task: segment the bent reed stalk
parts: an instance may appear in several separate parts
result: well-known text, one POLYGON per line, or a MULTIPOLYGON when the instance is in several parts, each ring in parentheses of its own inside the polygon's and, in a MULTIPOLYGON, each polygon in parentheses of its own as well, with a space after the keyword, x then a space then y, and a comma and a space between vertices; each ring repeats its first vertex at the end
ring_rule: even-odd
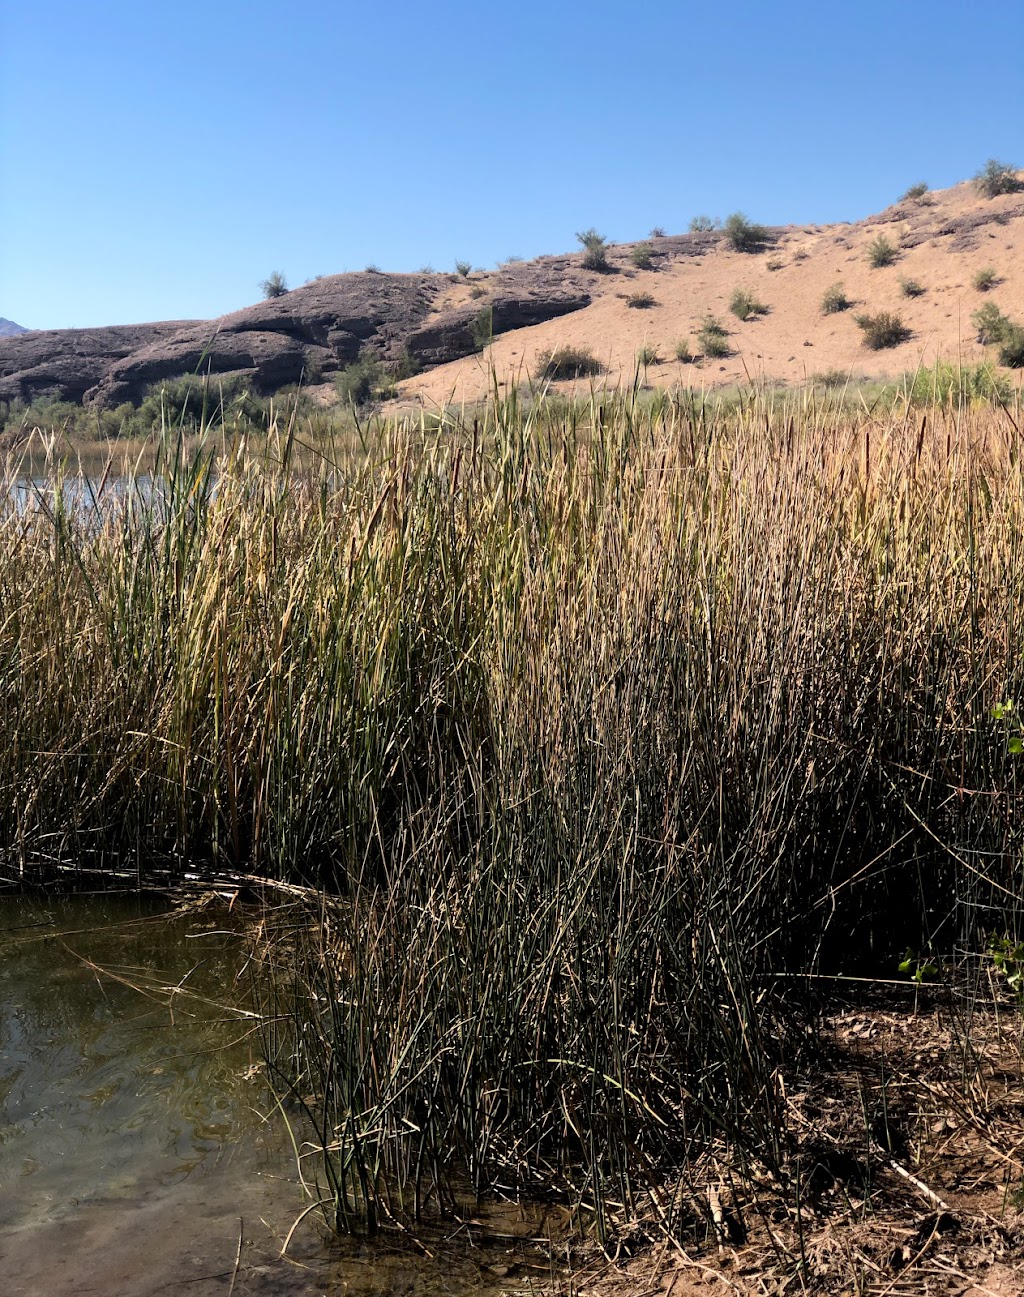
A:
POLYGON ((988 712, 995 701, 1020 694, 1024 585, 1019 405, 860 415, 810 393, 796 404, 757 393, 726 413, 695 398, 594 392, 589 402, 497 400, 475 419, 382 425, 362 463, 298 470, 289 456, 236 449, 218 461, 166 452, 150 489, 135 481, 94 492, 85 509, 66 480, 25 508, 10 497, 0 527, 1 843, 12 874, 54 861, 211 863, 319 886, 322 896, 268 925, 267 1053, 313 1120, 329 1209, 341 1229, 452 1206, 460 1187, 555 1191, 593 1215, 602 1233, 647 1207, 674 1230, 683 1196, 660 1188, 716 1138, 784 1174, 783 1053, 801 1038, 792 973, 892 969, 905 946, 952 952, 995 930, 1017 933, 1020 908, 1015 772, 988 712))

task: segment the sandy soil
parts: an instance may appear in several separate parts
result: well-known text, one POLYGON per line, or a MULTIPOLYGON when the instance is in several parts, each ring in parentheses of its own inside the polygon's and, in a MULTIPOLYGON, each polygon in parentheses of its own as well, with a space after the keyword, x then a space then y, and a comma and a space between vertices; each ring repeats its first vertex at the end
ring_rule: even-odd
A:
MULTIPOLYGON (((1015 318, 1024 302, 1024 193, 985 200, 969 182, 895 205, 877 216, 855 224, 791 227, 778 230, 775 245, 757 254, 737 253, 721 242, 699 258, 682 252, 672 239, 654 240, 655 269, 639 272, 630 261, 631 244, 616 245, 610 257, 616 273, 585 275, 593 298, 591 305, 566 317, 498 336, 484 354, 439 367, 402 384, 400 400, 432 407, 451 401, 472 401, 488 393, 493 366, 504 385, 523 381, 536 370, 538 354, 566 345, 588 348, 607 368, 602 383, 632 382, 639 348, 654 345, 662 362, 647 368, 649 385, 726 386, 755 377, 798 384, 817 373, 840 368, 857 379, 898 375, 941 357, 973 363, 986 358, 986 349, 977 343, 970 315, 988 299, 1015 318), (699 352, 696 334, 709 312, 726 324, 732 356, 686 366, 674 360, 677 341, 688 340, 691 352, 699 352), (855 314, 896 311, 913 332, 905 344, 880 352, 865 348, 855 314), (735 288, 744 287, 770 308, 767 314, 741 323, 728 310, 735 288), (874 270, 867 261, 867 246, 881 233, 902 248, 897 263, 874 270), (838 280, 855 304, 851 310, 828 316, 821 314, 821 296, 838 280), (986 294, 972 287, 973 275, 986 266, 995 269, 1000 281, 986 294), (642 290, 655 298, 654 308, 629 308, 626 298, 642 290), (903 295, 900 279, 916 279, 926 291, 917 298, 903 295)), ((453 286, 444 307, 486 302, 487 289, 498 273, 490 271, 453 286)), ((570 259, 574 276, 581 273, 576 256, 570 259)))

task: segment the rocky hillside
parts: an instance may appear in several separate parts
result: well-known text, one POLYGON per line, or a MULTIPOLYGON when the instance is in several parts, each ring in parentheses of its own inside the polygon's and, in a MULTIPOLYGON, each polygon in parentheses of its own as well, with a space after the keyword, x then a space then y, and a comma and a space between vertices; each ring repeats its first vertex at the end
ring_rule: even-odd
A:
POLYGON ((28 331, 24 327, 4 317, 0 317, 0 337, 6 337, 21 334, 28 331))
POLYGON ((265 394, 297 381, 329 383, 334 374, 367 352, 387 362, 409 364, 422 371, 401 386, 401 400, 429 405, 484 395, 494 367, 505 384, 536 375, 542 355, 566 346, 589 353, 606 382, 631 381, 640 363, 648 383, 713 385, 758 376, 793 383, 836 368, 857 377, 897 374, 940 356, 973 360, 986 356, 970 316, 988 300, 1012 317, 1024 316, 1024 193, 984 198, 970 182, 904 199, 877 216, 852 224, 774 228, 749 251, 737 251, 721 230, 653 237, 641 244, 612 245, 603 270, 588 269, 581 253, 544 257, 469 275, 356 273, 328 277, 212 321, 182 321, 80 330, 33 331, 0 338, 0 400, 57 398, 104 406, 140 401, 153 384, 194 371, 243 376, 265 394), (902 341, 879 351, 868 347, 856 316, 880 312, 899 316, 902 341), (712 356, 701 328, 711 315, 722 325, 720 355, 712 356), (892 246, 889 265, 872 265, 872 249, 880 239, 892 246), (845 308, 828 314, 822 302, 838 285, 845 308), (742 320, 732 307, 739 289, 752 307, 742 320))

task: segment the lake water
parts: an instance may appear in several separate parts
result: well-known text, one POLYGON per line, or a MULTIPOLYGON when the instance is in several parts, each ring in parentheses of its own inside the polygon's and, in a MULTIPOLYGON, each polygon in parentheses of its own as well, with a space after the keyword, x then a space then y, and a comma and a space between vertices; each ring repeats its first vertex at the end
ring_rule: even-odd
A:
POLYGON ((490 1294, 550 1279, 541 1255, 518 1242, 546 1228, 538 1215, 511 1207, 492 1214, 485 1229, 463 1228, 454 1239, 432 1241, 429 1257, 405 1242, 368 1245, 325 1237, 314 1213, 299 1225, 283 1259, 283 1240, 309 1201, 302 1193, 286 1128, 265 1081, 253 1019, 247 1016, 242 970, 246 953, 235 920, 220 903, 168 918, 166 903, 142 899, 0 897, 0 1293, 5 1297, 128 1297, 296 1294, 490 1294))

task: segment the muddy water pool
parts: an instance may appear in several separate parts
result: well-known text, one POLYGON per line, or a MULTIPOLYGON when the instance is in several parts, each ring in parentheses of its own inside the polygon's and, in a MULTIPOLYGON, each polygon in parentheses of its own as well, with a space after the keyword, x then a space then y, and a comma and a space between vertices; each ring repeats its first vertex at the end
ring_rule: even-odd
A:
POLYGON ((366 1244, 326 1237, 313 1212, 296 1229, 284 1258, 281 1245, 309 1201, 298 1182, 290 1136, 264 1078, 254 1021, 247 1013, 243 976, 245 950, 232 916, 217 906, 169 918, 165 902, 120 898, 46 899, 0 896, 0 1293, 5 1297, 128 1297, 290 1294, 488 1294, 543 1285, 550 1277, 541 1254, 518 1243, 546 1229, 538 1214, 509 1207, 489 1217, 487 1231, 462 1228, 454 1238, 433 1238, 427 1256, 406 1242, 366 1244))

